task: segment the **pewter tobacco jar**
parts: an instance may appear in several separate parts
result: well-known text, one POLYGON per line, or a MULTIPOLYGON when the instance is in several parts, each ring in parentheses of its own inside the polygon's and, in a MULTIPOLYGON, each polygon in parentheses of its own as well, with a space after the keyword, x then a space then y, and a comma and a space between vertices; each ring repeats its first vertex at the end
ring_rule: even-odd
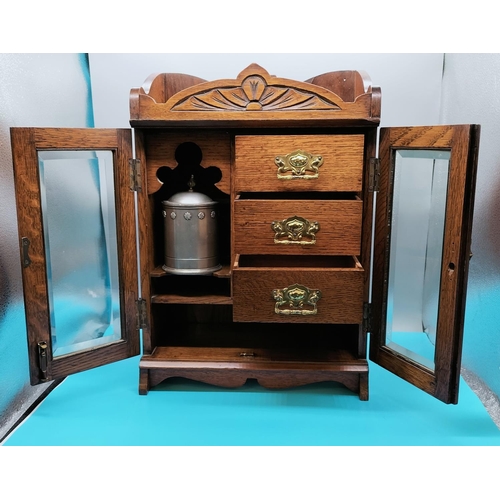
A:
POLYGON ((219 263, 217 249, 217 203, 207 196, 201 193, 193 191, 194 181, 191 177, 188 191, 176 193, 168 200, 162 202, 163 209, 165 236, 165 263, 162 267, 166 271, 173 274, 192 275, 210 274, 222 267, 219 263))

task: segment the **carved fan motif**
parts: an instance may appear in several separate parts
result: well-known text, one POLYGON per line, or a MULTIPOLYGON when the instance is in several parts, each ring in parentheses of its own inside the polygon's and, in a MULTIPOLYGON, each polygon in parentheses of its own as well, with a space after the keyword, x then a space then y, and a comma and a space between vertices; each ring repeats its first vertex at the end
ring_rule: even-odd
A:
POLYGON ((338 110, 339 106, 314 93, 289 87, 269 86, 263 78, 258 76, 250 76, 243 81, 241 86, 215 89, 193 95, 177 105, 173 106, 172 111, 231 111, 260 110, 264 111, 287 110, 338 110))

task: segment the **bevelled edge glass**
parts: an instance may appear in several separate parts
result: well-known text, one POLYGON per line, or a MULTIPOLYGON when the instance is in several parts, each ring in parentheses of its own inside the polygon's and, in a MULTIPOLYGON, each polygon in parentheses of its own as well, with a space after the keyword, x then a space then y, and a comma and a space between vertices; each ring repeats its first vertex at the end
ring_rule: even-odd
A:
POLYGON ((438 316, 446 208, 446 198, 448 185, 449 165, 451 154, 449 150, 432 150, 396 149, 394 153, 394 162, 392 204, 390 219, 391 230, 388 277, 387 310, 385 329, 385 345, 390 349, 422 366, 434 370, 435 345, 438 316))
POLYGON ((113 156, 111 151, 94 150, 90 151, 38 151, 42 215, 47 275, 47 287, 50 315, 52 350, 54 358, 112 343, 121 339, 119 287, 113 156))

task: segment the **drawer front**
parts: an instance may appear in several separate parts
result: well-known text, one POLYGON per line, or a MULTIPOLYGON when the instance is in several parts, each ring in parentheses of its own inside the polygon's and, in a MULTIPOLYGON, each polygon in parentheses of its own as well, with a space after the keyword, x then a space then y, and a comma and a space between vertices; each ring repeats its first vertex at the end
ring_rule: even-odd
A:
POLYGON ((310 191, 361 191, 362 183, 364 136, 360 135, 303 135, 285 136, 236 136, 235 141, 235 192, 310 191))
POLYGON ((234 202, 234 246, 236 254, 331 255, 360 255, 362 218, 362 200, 356 200, 264 200, 247 200, 241 199, 234 202))
POLYGON ((302 269, 245 269, 233 269, 233 320, 237 322, 294 323, 330 323, 361 324, 363 319, 363 269, 320 269, 316 270, 302 269))

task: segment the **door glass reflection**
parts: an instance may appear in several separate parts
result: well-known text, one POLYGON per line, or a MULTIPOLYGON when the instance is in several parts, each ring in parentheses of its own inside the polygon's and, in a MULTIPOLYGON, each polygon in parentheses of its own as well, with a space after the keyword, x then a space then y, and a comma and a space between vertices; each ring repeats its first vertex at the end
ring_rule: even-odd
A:
POLYGON ((392 213, 390 218, 391 230, 387 307, 386 336, 386 345, 393 350, 429 368, 434 370, 434 361, 439 299, 448 177, 450 151, 406 150, 397 150, 395 154, 392 213))
POLYGON ((121 339, 116 228, 112 151, 44 151, 38 153, 49 302, 52 346, 53 357, 58 357, 116 341, 121 339))

